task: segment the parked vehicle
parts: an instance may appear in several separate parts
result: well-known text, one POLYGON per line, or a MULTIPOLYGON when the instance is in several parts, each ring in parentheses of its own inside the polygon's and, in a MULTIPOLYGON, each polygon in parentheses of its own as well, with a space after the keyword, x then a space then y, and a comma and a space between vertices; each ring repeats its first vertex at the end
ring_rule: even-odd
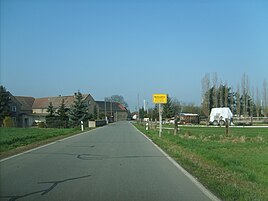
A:
POLYGON ((232 122, 233 115, 231 111, 228 107, 223 107, 221 108, 212 108, 209 119, 209 123, 214 125, 215 126, 219 125, 221 126, 225 125, 226 118, 229 122, 232 122))

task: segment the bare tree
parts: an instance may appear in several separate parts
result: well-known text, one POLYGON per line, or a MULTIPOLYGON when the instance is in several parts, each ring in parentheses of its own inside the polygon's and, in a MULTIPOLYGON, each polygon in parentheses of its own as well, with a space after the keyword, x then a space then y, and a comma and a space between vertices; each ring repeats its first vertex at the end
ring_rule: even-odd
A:
POLYGON ((250 87, 248 75, 246 75, 246 90, 245 88, 246 92, 245 103, 246 112, 246 116, 248 116, 248 112, 247 114, 248 108, 250 112, 249 104, 248 106, 249 102, 250 92, 250 87))
POLYGON ((222 82, 223 81, 220 81, 219 92, 219 106, 222 107, 224 106, 223 99, 224 93, 223 95, 224 91, 224 88, 222 82))
POLYGON ((253 117, 254 113, 253 115, 254 111, 254 99, 255 93, 254 88, 253 86, 251 91, 249 91, 249 93, 251 98, 250 101, 249 112, 251 117, 253 117))
POLYGON ((218 95, 217 91, 218 85, 218 77, 216 71, 213 75, 213 93, 212 91, 213 95, 212 93, 213 101, 213 107, 218 107, 218 95))
POLYGON ((263 82, 263 90, 262 103, 262 107, 264 116, 267 117, 268 113, 268 93, 267 89, 268 90, 266 78, 263 82))
POLYGON ((224 91, 225 89, 224 94, 224 106, 227 107, 228 107, 228 97, 229 93, 227 81, 225 81, 225 86, 224 91))
POLYGON ((240 93, 240 86, 238 83, 237 87, 236 98, 236 111, 239 118, 241 114, 241 108, 240 93))
POLYGON ((128 105, 126 101, 125 101, 123 96, 119 95, 112 95, 111 97, 107 97, 106 100, 107 101, 120 103, 122 105, 126 108, 128 108, 128 105))
POLYGON ((243 115, 244 117, 248 116, 247 109, 248 109, 248 105, 249 89, 249 80, 247 75, 246 74, 245 72, 242 77, 241 82, 242 97, 242 101, 243 115))
POLYGON ((210 112, 210 77, 209 73, 206 73, 204 77, 202 79, 202 109, 205 115, 208 116, 209 116, 210 112))
POLYGON ((234 92, 232 90, 233 87, 231 87, 230 90, 230 109, 234 115, 234 92))
POLYGON ((256 104, 256 114, 258 118, 260 115, 261 104, 261 100, 259 90, 257 86, 256 91, 256 96, 255 100, 256 104))

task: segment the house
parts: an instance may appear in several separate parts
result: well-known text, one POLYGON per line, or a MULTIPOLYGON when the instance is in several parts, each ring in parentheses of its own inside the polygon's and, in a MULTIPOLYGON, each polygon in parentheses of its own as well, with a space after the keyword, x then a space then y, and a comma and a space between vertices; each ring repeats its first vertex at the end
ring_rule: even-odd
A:
MULTIPOLYGON (((67 111, 68 110, 69 110, 74 103, 75 99, 75 95, 71 96, 64 96, 50 97, 38 98, 22 96, 14 96, 10 93, 9 92, 10 101, 11 113, 11 117, 16 127, 28 127, 38 122, 45 122, 47 118, 45 118, 48 114, 47 110, 48 106, 51 102, 54 108, 57 110, 60 106, 63 99, 67 111)), ((89 94, 82 94, 82 101, 87 105, 89 113, 93 113, 94 109, 94 107, 98 107, 95 101, 91 95, 89 94)))
POLYGON ((107 117, 109 121, 110 122, 119 121, 123 121, 127 120, 128 116, 128 110, 121 104, 117 102, 103 101, 96 101, 97 107, 98 105, 98 110, 99 116, 104 116, 105 118, 105 113, 107 117))
POLYGON ((27 127, 32 125, 34 121, 34 118, 32 114, 32 107, 34 100, 34 98, 32 97, 20 96, 13 96, 10 92, 9 94, 10 98, 11 116, 16 127, 27 127))
MULTIPOLYGON (((57 111, 64 100, 65 107, 68 112, 75 101, 75 94, 71 96, 64 96, 48 97, 38 98, 22 96, 13 96, 10 92, 11 105, 10 103, 12 113, 11 116, 14 122, 16 127, 28 127, 33 125, 39 122, 45 122, 48 114, 47 109, 50 103, 52 104, 53 108, 57 111)), ((105 119, 105 114, 110 122, 127 120, 129 115, 129 111, 121 104, 117 102, 103 101, 95 101, 90 94, 82 94, 82 100, 88 108, 88 113, 94 114, 97 108, 98 118, 101 119, 105 119)))
MULTIPOLYGON (((34 102, 32 107, 32 111, 36 118, 37 123, 38 122, 43 121, 44 123, 45 119, 45 115, 46 117, 48 114, 47 109, 50 103, 52 103, 53 107, 57 110, 60 106, 63 100, 64 100, 64 102, 66 110, 69 110, 74 103, 75 99, 75 95, 71 96, 62 96, 52 97, 36 98, 34 102)), ((90 113, 93 113, 96 103, 92 96, 89 94, 82 94, 82 101, 87 105, 89 114, 90 113)))

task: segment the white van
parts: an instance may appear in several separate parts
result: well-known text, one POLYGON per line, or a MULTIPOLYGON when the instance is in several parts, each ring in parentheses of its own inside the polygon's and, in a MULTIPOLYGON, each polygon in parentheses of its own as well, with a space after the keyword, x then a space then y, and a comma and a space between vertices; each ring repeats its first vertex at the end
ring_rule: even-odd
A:
POLYGON ((225 120, 228 119, 229 123, 232 121, 233 115, 231 111, 228 107, 223 107, 221 108, 212 108, 210 115, 209 122, 211 124, 215 125, 215 126, 219 125, 221 126, 225 125, 225 120))

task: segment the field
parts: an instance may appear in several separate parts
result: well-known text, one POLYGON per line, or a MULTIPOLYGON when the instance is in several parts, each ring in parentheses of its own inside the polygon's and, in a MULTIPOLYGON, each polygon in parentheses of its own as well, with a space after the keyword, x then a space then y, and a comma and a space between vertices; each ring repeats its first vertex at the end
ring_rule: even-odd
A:
POLYGON ((79 133, 81 131, 77 128, 65 129, 60 129, 40 128, 0 128, 0 158, 2 158, 16 153, 22 151, 50 142, 54 140, 69 136, 73 134, 79 133))
POLYGON ((158 131, 154 130, 146 131, 142 125, 134 125, 143 132, 172 157, 183 167, 220 198, 224 200, 268 200, 268 128, 230 128, 229 136, 225 136, 225 128, 209 127, 180 127, 180 131, 177 135, 169 134, 167 130, 164 130, 161 138, 158 137, 158 131))

